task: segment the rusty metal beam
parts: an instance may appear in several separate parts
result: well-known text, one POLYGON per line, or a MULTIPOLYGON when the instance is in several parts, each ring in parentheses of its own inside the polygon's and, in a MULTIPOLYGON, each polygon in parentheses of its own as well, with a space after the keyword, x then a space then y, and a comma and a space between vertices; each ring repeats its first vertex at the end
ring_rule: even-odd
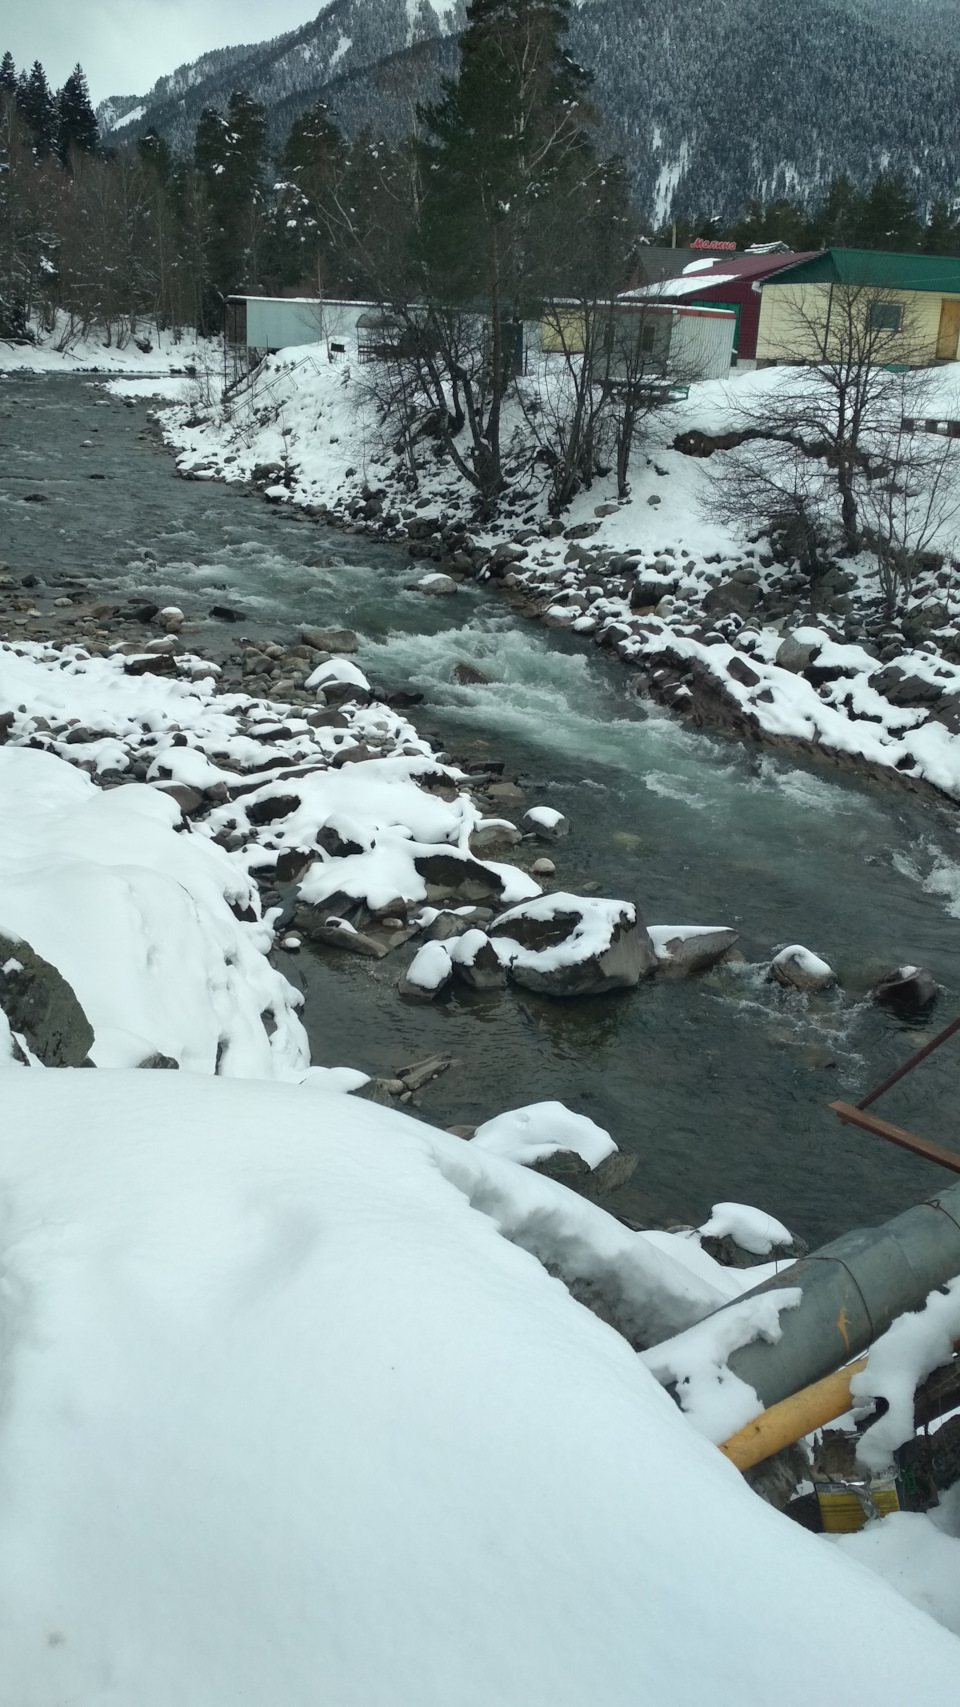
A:
POLYGON ((900 1147, 946 1168, 960 1175, 960 1154, 949 1151, 912 1132, 865 1112, 863 1108, 839 1100, 829 1105, 842 1122, 855 1125, 900 1147))
POLYGON ((960 1016, 950 1023, 930 1041, 913 1055, 900 1067, 857 1104, 860 1109, 864 1109, 878 1098, 920 1063, 950 1037, 960 1030, 960 1016))

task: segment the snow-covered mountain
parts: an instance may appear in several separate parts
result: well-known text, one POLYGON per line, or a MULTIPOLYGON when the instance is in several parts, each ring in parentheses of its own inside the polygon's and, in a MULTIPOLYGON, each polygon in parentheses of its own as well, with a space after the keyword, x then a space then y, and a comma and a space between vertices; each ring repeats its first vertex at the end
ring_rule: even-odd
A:
MULTIPOLYGON (((841 170, 865 186, 881 168, 904 172, 922 205, 938 194, 953 198, 960 150, 960 31, 960 0, 710 0, 580 0, 571 13, 571 48, 595 74, 595 98, 612 145, 626 157, 641 207, 656 221, 674 213, 738 213, 749 195, 815 195, 841 170)), ((268 109, 271 139, 279 146, 294 116, 322 95, 349 134, 365 128, 395 139, 411 130, 418 100, 430 99, 457 64, 455 34, 464 16, 464 0, 332 0, 310 24, 264 43, 214 52, 160 80, 148 94, 109 101, 100 109, 101 124, 117 141, 153 126, 177 148, 189 150, 201 108, 224 104, 232 89, 245 88, 268 109)))

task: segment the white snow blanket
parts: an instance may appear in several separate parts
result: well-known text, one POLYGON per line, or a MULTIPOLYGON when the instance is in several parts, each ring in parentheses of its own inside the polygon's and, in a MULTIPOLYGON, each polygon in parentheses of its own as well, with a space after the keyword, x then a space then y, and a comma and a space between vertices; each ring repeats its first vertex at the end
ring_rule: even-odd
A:
MULTIPOLYGON (((872 1707, 939 1707, 956 1694, 960 1643, 881 1580, 763 1504, 715 1449, 696 1434, 625 1342, 501 1232, 505 1216, 538 1215, 542 1239, 563 1229, 564 1188, 395 1113, 324 1092, 191 1075, 15 1070, 6 1073, 0 1192, 4 1205, 4 1398, 0 1426, 0 1698, 11 1707, 268 1703, 283 1707, 639 1707, 808 1707, 811 1702, 871 1701, 872 1707)), ((578 1201, 582 1228, 608 1218, 578 1201)))
POLYGON ((241 865, 206 837, 176 833, 181 811, 168 796, 148 786, 135 783, 104 791, 80 770, 51 753, 9 746, 0 748, 0 932, 23 940, 58 969, 73 989, 96 1034, 91 1056, 99 1067, 132 1067, 158 1051, 190 1069, 247 1077, 302 1077, 310 1063, 307 1036, 295 1010, 302 999, 266 959, 273 933, 260 917, 246 924, 236 917, 230 903, 259 915, 259 898, 241 865), (272 1035, 261 1016, 270 1013, 272 1035))
POLYGON ((478 1127, 472 1141, 475 1146, 494 1154, 509 1157, 522 1165, 546 1158, 560 1150, 575 1151, 593 1169, 618 1148, 609 1134, 587 1117, 573 1112, 557 1101, 545 1101, 502 1113, 478 1127))

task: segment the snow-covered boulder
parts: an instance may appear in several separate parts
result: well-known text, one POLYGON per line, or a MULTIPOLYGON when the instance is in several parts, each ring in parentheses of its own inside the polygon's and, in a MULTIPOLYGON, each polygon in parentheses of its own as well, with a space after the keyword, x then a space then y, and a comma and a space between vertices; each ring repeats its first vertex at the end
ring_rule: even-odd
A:
POLYGON ((656 969, 656 956, 648 934, 632 904, 615 900, 582 897, 559 892, 513 907, 490 925, 489 934, 501 944, 512 980, 521 986, 552 996, 583 996, 633 986, 656 969))
POLYGON ((587 1117, 576 1114, 557 1101, 547 1101, 502 1113, 477 1128, 472 1143, 496 1155, 507 1157, 596 1200, 607 1196, 629 1180, 637 1166, 638 1156, 620 1151, 608 1133, 587 1117))
POLYGON ((24 939, 0 933, 0 1011, 6 1018, 11 1032, 22 1037, 32 1056, 46 1067, 79 1067, 87 1061, 94 1039, 94 1032, 71 986, 55 967, 36 953, 24 939))
POLYGON ((669 1253, 548 1180, 403 1115, 339 1093, 177 1074, 5 1072, 0 1187, 4 1218, 4 1399, 0 1414, 3 1519, 0 1525, 0 1694, 7 1703, 230 1707, 242 1702, 335 1707, 654 1707, 796 1707, 868 1700, 872 1707, 941 1707, 956 1696, 960 1643, 880 1579, 766 1505, 666 1395, 627 1341, 575 1301, 556 1273, 615 1275, 621 1296, 677 1325, 710 1307, 718 1288, 669 1253))
POLYGON ((607 1158, 617 1152, 617 1146, 609 1134, 589 1118, 569 1110, 560 1101, 545 1101, 500 1113, 478 1127, 472 1141, 474 1146, 528 1166, 563 1150, 576 1153, 589 1168, 595 1168, 607 1158))
POLYGON ((745 1268, 770 1260, 792 1261, 807 1253, 808 1248, 804 1241, 797 1239, 784 1224, 768 1213, 748 1205, 732 1202, 713 1204, 710 1217, 697 1231, 701 1247, 723 1265, 745 1268))
POLYGON ((739 933, 727 927, 650 925, 648 931, 660 970, 668 976, 683 977, 707 969, 721 959, 739 941, 739 933))
POLYGON ((370 696, 370 684, 363 672, 345 657, 335 657, 317 667, 307 678, 304 684, 305 688, 323 693, 326 698, 339 700, 358 699, 363 704, 370 696))
POLYGON ((837 982, 837 976, 828 963, 801 945, 795 944, 786 947, 777 954, 771 963, 768 976, 774 981, 785 987, 792 987, 805 992, 818 992, 834 986, 837 982))
POLYGON ((436 596, 447 596, 458 592, 458 583, 453 577, 441 572, 432 572, 421 577, 415 582, 409 584, 409 590, 436 596))
POLYGON ((196 1071, 246 1077, 285 1077, 305 1070, 310 1061, 307 1038, 296 1011, 302 998, 266 959, 274 936, 260 915, 259 897, 246 871, 221 848, 205 837, 179 832, 180 807, 163 792, 139 783, 102 791, 87 774, 53 754, 7 744, 0 748, 0 923, 6 936, 24 940, 67 981, 95 1034, 89 1055, 99 1067, 134 1067, 158 1053, 196 1071))
POLYGON ((420 947, 410 965, 397 982, 400 995, 412 1000, 427 1002, 434 1000, 450 980, 453 969, 450 953, 441 941, 429 941, 420 947))
POLYGON ((449 952, 455 976, 470 987, 479 990, 502 989, 506 983, 506 973, 496 946, 480 928, 471 928, 450 943, 449 952))
POLYGON ((563 814, 554 808, 540 806, 531 808, 525 813, 522 821, 525 828, 541 840, 551 842, 559 840, 569 833, 569 822, 563 814))

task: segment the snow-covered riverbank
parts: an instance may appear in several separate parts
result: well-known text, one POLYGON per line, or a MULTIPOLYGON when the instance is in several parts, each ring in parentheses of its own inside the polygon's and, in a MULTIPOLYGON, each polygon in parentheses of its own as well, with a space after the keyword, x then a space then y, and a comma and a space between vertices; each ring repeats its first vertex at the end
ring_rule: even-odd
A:
MULTIPOLYGON (((474 577, 501 582, 517 609, 596 640, 637 671, 637 687, 693 721, 848 764, 960 800, 960 593, 953 568, 931 566, 918 575, 902 621, 864 620, 863 612, 876 606, 875 564, 866 556, 828 573, 814 591, 776 565, 763 546, 710 518, 711 490, 724 479, 724 451, 703 458, 676 448, 692 434, 723 432, 738 398, 778 383, 777 370, 691 387, 689 398, 657 413, 631 470, 631 496, 620 502, 609 479, 580 494, 560 521, 548 516, 542 480, 504 503, 495 526, 481 529, 470 517, 470 492, 452 469, 424 446, 415 490, 404 466, 381 444, 373 404, 357 369, 328 362, 310 347, 270 357, 254 378, 221 404, 196 398, 163 411, 163 430, 185 477, 255 483, 272 503, 298 506, 346 528, 405 544, 424 594, 454 596, 457 582, 474 577)), ((945 376, 943 405, 953 410, 945 376)), ((957 542, 941 542, 949 557, 957 542)))
MULTIPOLYGON (((591 1170, 621 1159, 602 1129, 549 1103, 486 1123, 475 1144, 357 1100, 364 1073, 310 1067, 295 991, 283 973, 299 931, 314 925, 321 952, 404 968, 427 947, 459 977, 472 970, 539 978, 557 972, 555 946, 488 929, 516 901, 531 933, 562 930, 604 953, 603 923, 644 941, 618 903, 562 893, 538 902, 534 863, 562 845, 518 836, 505 818, 513 786, 445 762, 325 636, 257 650, 285 697, 228 685, 194 646, 191 621, 36 586, 11 595, 11 630, 42 637, 0 645, 0 1007, 11 1013, 0 1047, 10 1377, 0 1429, 0 1458, 11 1467, 0 1534, 3 1674, 24 1701, 40 1689, 94 1707, 104 1674, 140 1703, 197 1691, 216 1707, 251 1689, 293 1703, 314 1699, 317 1677, 342 1702, 634 1701, 638 1687, 669 1707, 703 1697, 764 1707, 772 1685, 790 1701, 862 1687, 893 1707, 911 1674, 934 1699, 958 1653, 952 1637, 756 1498, 664 1394, 634 1350, 688 1327, 770 1270, 720 1267, 694 1233, 638 1232, 521 1162, 543 1165, 557 1145, 591 1170), (845 1630, 811 1646, 805 1631, 843 1597, 845 1630), (880 1625, 896 1639, 896 1665, 871 1659, 880 1625), (455 890, 485 883, 489 905, 455 890), (495 969, 457 947, 496 952, 495 969)), ((867 1555, 913 1601, 956 1628, 955 1599, 929 1586, 960 1545, 947 1503, 936 1521, 903 1513, 867 1555)), ((783 1227, 738 1205, 721 1204, 703 1234, 755 1237, 768 1263, 783 1227)), ((650 945, 673 959, 684 934, 662 926, 650 945)), ((530 1097, 496 1083, 494 1108, 530 1097)), ((709 1394, 724 1372, 708 1358, 701 1369, 709 1394)), ((561 828, 550 810, 532 820, 546 836, 561 828)))

